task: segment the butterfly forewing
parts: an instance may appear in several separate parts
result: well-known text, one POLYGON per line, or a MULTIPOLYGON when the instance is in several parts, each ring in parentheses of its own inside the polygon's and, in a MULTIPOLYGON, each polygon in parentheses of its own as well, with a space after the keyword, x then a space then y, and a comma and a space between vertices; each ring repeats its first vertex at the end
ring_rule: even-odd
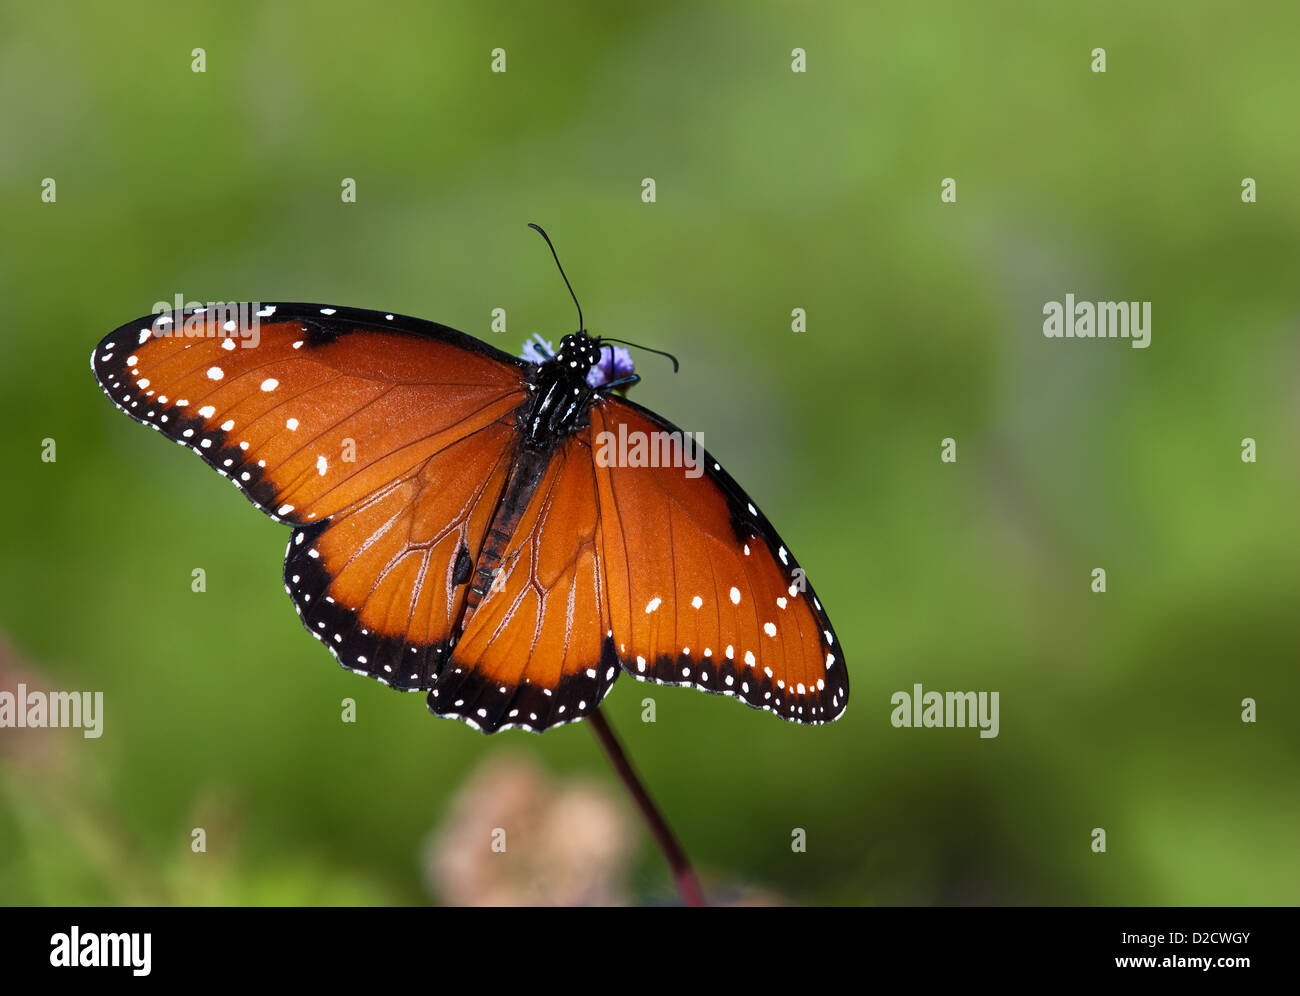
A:
MULTIPOLYGON (((602 546, 614 636, 624 668, 638 679, 690 686, 735 697, 791 721, 814 724, 832 721, 843 712, 848 694, 847 672, 831 624, 793 555, 749 497, 702 448, 685 454, 681 466, 600 466, 596 468, 603 529, 602 546), (690 469, 686 456, 696 460, 698 474, 690 469)), ((633 403, 613 397, 591 408, 592 431, 625 438, 683 435, 680 429, 633 403)))
POLYGON ((395 479, 449 443, 511 412, 523 398, 521 366, 504 354, 444 326, 372 312, 295 304, 266 306, 258 311, 256 337, 223 328, 219 316, 198 324, 194 335, 154 335, 156 315, 123 326, 104 339, 92 356, 92 368, 105 392, 122 411, 192 449, 239 487, 261 510, 281 521, 302 525, 328 517, 395 479))

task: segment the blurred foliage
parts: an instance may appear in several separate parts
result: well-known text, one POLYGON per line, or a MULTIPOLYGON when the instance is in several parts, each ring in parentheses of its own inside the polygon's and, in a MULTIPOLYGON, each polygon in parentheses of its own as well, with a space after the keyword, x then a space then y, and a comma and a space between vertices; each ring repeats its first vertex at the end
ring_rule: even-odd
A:
MULTIPOLYGON (((0 903, 426 903, 425 848, 470 769, 506 749, 558 776, 614 780, 586 728, 487 737, 427 716, 423 702, 345 673, 302 631, 279 582, 285 530, 259 515, 196 459, 115 413, 86 369, 92 344, 160 299, 320 301, 418 314, 488 338, 491 309, 508 309, 504 347, 573 327, 571 304, 528 220, 549 227, 595 329, 679 353, 681 374, 645 355, 635 397, 703 437, 794 546, 837 625, 854 681, 846 718, 829 728, 796 728, 716 697, 619 681, 605 709, 707 879, 819 903, 1295 903, 1300 892, 1296 601, 1300 588, 1297 292, 1300 8, 1291 3, 857 4, 202 3, 0 4, 0 467, 0 630, 44 686, 105 692, 105 736, 42 732, 56 760, 23 757, 15 731, 0 729, 0 903), (1153 301, 1153 345, 1044 340, 1041 307, 1069 291, 1084 299, 1153 301), (1001 736, 891 728, 889 695, 912 686, 1001 692, 1001 736), (938 461, 943 436, 959 440, 957 465, 938 461), (1090 853, 1091 828, 1108 829, 1108 854, 1090 853), (196 825, 209 828, 208 854, 188 850, 196 825), (1109 569, 1109 592, 1089 592, 1093 567, 1109 569), (958 203, 940 204, 941 178, 957 178, 958 203), (357 699, 359 723, 340 723, 340 699, 357 699), (791 308, 808 308, 808 332, 790 332, 791 308), (1259 723, 1239 721, 1245 696, 1259 700, 1259 723), (1244 436, 1258 439, 1259 463, 1239 460, 1244 436), (357 204, 340 202, 341 178, 357 179, 357 204), (641 203, 641 178, 657 179, 658 203, 641 203), (1107 73, 1088 70, 1093 47, 1107 48, 1107 73), (658 723, 639 722, 645 696, 658 700, 658 723), (793 47, 808 50, 808 73, 790 72, 793 47), (1258 204, 1240 201, 1245 176, 1259 182, 1258 204), (189 591, 193 567, 207 569, 207 593, 189 591), (507 73, 487 71, 496 46, 507 50, 507 73), (808 853, 790 852, 794 827, 807 829, 808 853), (57 203, 41 203, 42 178, 57 179, 57 203), (43 438, 57 440, 57 463, 40 462, 43 438), (191 73, 191 49, 202 46, 208 71, 191 73)), ((642 900, 668 895, 666 870, 644 840, 631 886, 642 900)))

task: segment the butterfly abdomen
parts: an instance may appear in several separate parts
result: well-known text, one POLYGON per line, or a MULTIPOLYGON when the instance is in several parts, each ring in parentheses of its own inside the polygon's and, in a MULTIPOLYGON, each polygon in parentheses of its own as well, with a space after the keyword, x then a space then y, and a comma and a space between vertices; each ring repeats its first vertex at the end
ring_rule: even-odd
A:
POLYGON ((513 470, 487 532, 485 541, 472 574, 472 584, 467 595, 461 626, 463 631, 479 604, 492 587, 498 573, 502 570, 505 550, 545 474, 553 453, 552 449, 538 450, 525 449, 513 470))

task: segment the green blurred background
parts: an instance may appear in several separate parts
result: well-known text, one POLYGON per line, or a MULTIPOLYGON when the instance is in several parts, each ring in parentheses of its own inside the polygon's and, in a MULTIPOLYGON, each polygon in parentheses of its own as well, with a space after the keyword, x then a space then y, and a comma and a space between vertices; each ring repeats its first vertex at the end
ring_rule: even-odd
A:
MULTIPOLYGON (((791 542, 836 623, 853 679, 849 712, 830 728, 796 728, 722 698, 619 681, 604 707, 712 890, 799 903, 1292 904, 1300 897, 1299 691, 1300 147, 1296 4, 820 4, 150 3, 0 6, 0 366, 1 686, 103 690, 105 735, 0 730, 0 903, 417 903, 451 900, 428 875, 429 843, 480 766, 504 755, 530 760, 546 777, 619 789, 586 727, 484 737, 337 665, 302 629, 279 581, 286 530, 261 516, 196 459, 115 412, 87 369, 92 344, 160 299, 319 301, 410 313, 455 326, 515 352, 531 331, 557 336, 574 325, 570 301, 529 221, 550 229, 594 329, 677 352, 682 373, 643 353, 635 398, 703 437, 791 542), (1153 345, 1044 339, 1041 307, 1069 291, 1081 299, 1153 301, 1153 345), (911 686, 1000 691, 1001 734, 892 728, 889 696, 911 686), (190 852, 193 826, 209 829, 208 854, 190 852), (340 723, 342 698, 357 699, 358 723, 340 723), (942 178, 957 179, 957 203, 940 204, 942 178), (945 436, 958 440, 958 463, 939 462, 945 436), (1258 724, 1241 722, 1242 698, 1258 700, 1258 724), (1257 179, 1259 203, 1241 202, 1242 178, 1257 179), (208 571, 207 593, 190 592, 192 567, 208 571), (658 723, 641 723, 643 697, 657 699, 658 723), (1090 72, 1092 48, 1107 49, 1107 73, 1090 72), (1107 829, 1108 853, 1091 852, 1092 828, 1107 829), (1239 458, 1245 436, 1258 440, 1258 464, 1239 458), (807 332, 790 331, 793 307, 808 309, 807 332), (508 333, 488 329, 495 307, 507 309, 508 333), (488 71, 495 47, 507 50, 507 73, 488 71), (342 178, 356 178, 357 203, 340 201, 342 178), (1089 590, 1097 566, 1110 573, 1105 595, 1089 590), (641 202, 642 178, 657 180, 657 203, 641 202), (807 853, 791 852, 792 829, 807 830, 807 853), (807 50, 807 73, 791 72, 793 48, 807 50), (40 461, 44 438, 57 440, 57 463, 40 461), (206 49, 206 73, 191 72, 192 48, 206 49), (57 180, 57 202, 41 202, 43 178, 57 180)), ((628 901, 671 899, 663 862, 642 833, 628 872, 628 901)))

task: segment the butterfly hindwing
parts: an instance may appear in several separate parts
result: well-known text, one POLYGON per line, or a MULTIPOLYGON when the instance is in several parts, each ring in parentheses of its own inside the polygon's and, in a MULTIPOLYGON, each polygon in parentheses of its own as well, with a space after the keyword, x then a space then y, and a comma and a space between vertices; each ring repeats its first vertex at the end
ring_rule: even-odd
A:
POLYGON ((499 565, 479 603, 472 610, 450 660, 428 697, 434 714, 459 718, 486 732, 516 726, 536 732, 581 718, 593 711, 619 675, 619 663, 609 625, 604 575, 600 555, 600 527, 594 470, 587 433, 580 433, 561 443, 549 460, 521 516, 511 526, 501 544, 499 565))
POLYGON ((474 432, 426 458, 419 466, 328 521, 294 531, 285 561, 285 584, 306 629, 324 643, 343 667, 373 677, 401 691, 428 690, 441 669, 459 632, 458 622, 465 604, 471 574, 516 453, 512 421, 504 418, 474 432))

